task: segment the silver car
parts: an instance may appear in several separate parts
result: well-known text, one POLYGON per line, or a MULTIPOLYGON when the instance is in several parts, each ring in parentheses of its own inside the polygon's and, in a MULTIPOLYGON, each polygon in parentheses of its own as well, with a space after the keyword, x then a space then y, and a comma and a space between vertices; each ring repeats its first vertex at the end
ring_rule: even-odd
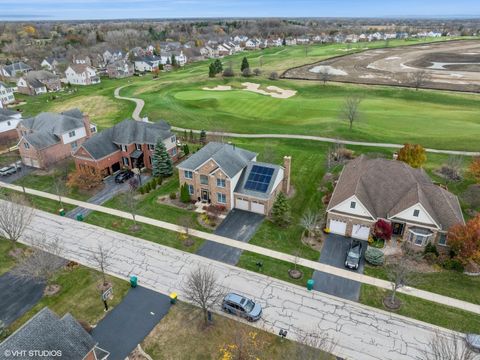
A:
POLYGON ((245 297, 234 293, 229 293, 224 299, 222 304, 222 308, 226 313, 234 314, 238 316, 243 317, 249 321, 255 321, 260 319, 262 313, 262 309, 260 305, 245 297))

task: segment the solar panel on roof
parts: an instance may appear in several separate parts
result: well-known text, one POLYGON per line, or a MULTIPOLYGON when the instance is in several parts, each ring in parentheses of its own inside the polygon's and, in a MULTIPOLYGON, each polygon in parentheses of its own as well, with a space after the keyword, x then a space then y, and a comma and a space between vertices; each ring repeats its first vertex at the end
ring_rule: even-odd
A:
POLYGON ((250 190, 261 192, 266 192, 269 186, 274 170, 273 168, 265 167, 263 166, 253 165, 245 185, 245 189, 250 190))

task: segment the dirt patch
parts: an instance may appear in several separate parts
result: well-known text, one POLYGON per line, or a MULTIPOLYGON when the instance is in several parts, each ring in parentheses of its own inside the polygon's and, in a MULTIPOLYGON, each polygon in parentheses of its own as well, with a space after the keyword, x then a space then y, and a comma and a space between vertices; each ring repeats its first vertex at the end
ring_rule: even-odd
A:
POLYGON ((44 290, 44 296, 52 296, 56 294, 60 291, 61 287, 60 285, 56 284, 51 284, 47 286, 46 286, 44 290))

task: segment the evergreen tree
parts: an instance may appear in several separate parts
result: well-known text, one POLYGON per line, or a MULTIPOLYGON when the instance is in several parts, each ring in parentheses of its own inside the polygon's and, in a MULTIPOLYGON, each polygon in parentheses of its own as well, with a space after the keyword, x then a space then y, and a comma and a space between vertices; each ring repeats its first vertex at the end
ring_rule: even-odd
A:
POLYGON ((214 78, 217 73, 215 68, 215 64, 213 63, 211 63, 209 67, 209 76, 210 78, 214 78))
POLYGON ((286 46, 286 40, 284 37, 282 41, 282 46, 286 46))
POLYGON ((173 66, 177 66, 177 62, 176 58, 174 54, 172 54, 171 57, 171 65, 173 66))
POLYGON ((245 56, 242 61, 241 68, 242 73, 245 69, 249 68, 249 65, 248 60, 245 56))
POLYGON ((164 178, 173 175, 173 166, 172 161, 170 157, 162 140, 160 138, 157 142, 152 158, 152 175, 156 177, 162 177, 164 178))
POLYGON ((194 143, 194 135, 192 130, 190 130, 189 137, 189 142, 194 143))
POLYGON ((183 150, 185 156, 189 155, 190 152, 188 144, 184 144, 183 149, 183 150))
POLYGON ((290 206, 288 202, 286 197, 283 192, 280 192, 276 199, 272 208, 272 219, 275 224, 279 226, 285 226, 289 224, 290 220, 290 206))
POLYGON ((184 130, 183 139, 183 141, 187 141, 188 140, 187 136, 187 132, 188 131, 184 130))
POLYGON ((186 203, 188 203, 190 200, 190 195, 189 191, 188 186, 185 182, 181 187, 180 192, 180 198, 181 202, 186 203))
POLYGON ((223 67, 222 63, 220 59, 216 59, 213 64, 214 64, 214 69, 216 74, 221 73, 223 71, 223 67))
POLYGON ((203 145, 205 145, 207 141, 206 137, 206 133, 205 130, 201 130, 200 135, 200 143, 203 145))

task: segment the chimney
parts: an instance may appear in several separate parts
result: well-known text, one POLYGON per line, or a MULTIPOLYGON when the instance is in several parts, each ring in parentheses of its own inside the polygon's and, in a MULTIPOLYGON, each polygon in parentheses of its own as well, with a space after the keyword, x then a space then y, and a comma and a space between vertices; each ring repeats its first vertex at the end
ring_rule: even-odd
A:
POLYGON ((283 185, 283 189, 282 189, 285 194, 288 194, 290 191, 291 170, 291 156, 284 156, 283 161, 284 159, 284 174, 283 185))
POLYGON ((91 134, 90 120, 88 115, 84 113, 83 116, 83 121, 86 132, 87 138, 91 137, 92 133, 91 134))

